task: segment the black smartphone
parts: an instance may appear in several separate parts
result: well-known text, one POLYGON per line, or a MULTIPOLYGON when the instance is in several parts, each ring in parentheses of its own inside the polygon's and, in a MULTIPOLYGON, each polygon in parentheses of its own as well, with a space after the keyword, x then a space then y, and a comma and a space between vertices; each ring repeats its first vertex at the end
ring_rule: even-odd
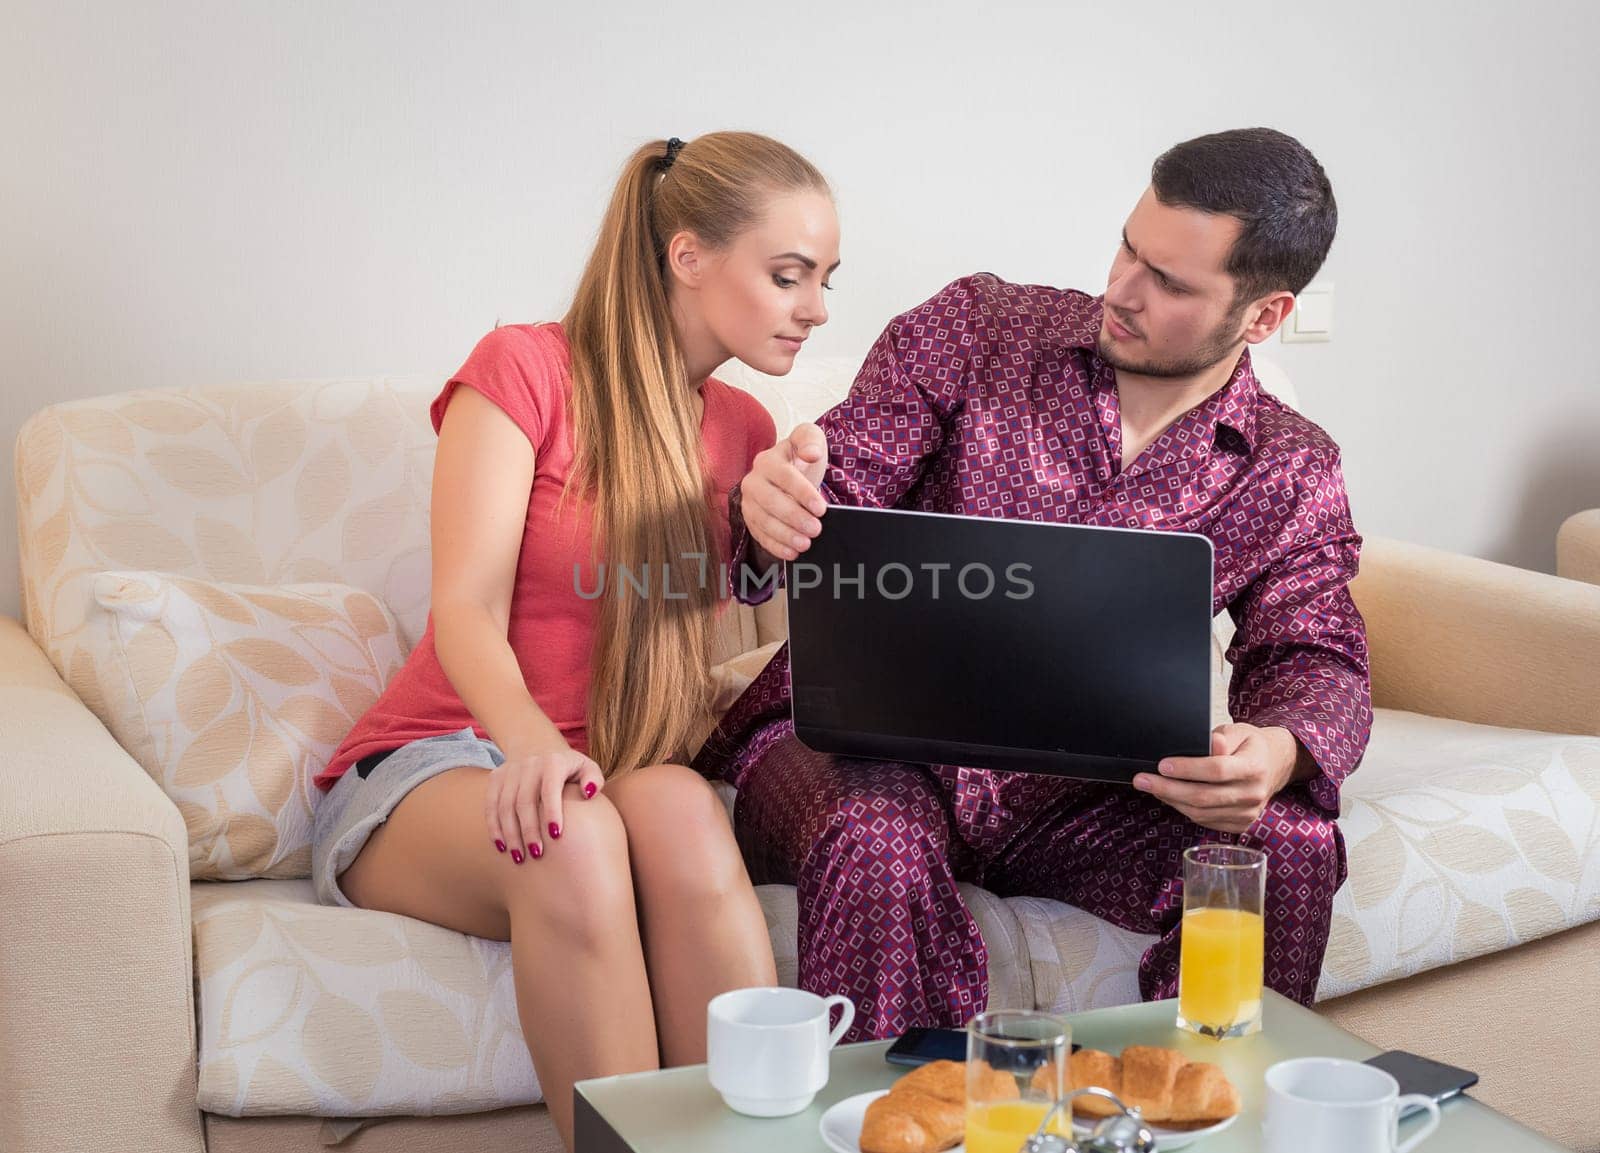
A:
POLYGON ((1391 1050, 1369 1059, 1365 1062, 1391 1074, 1398 1083, 1400 1094, 1420 1094, 1430 1097, 1436 1102, 1442 1102, 1457 1095, 1478 1082, 1479 1078, 1476 1073, 1436 1061, 1405 1051, 1391 1050))
MULTIPOLYGON (((886 1053, 886 1061, 899 1065, 916 1066, 939 1060, 965 1061, 967 1054, 967 1033, 963 1030, 915 1027, 909 1030, 895 1041, 886 1053)), ((1071 1050, 1075 1052, 1082 1046, 1074 1044, 1071 1050)))

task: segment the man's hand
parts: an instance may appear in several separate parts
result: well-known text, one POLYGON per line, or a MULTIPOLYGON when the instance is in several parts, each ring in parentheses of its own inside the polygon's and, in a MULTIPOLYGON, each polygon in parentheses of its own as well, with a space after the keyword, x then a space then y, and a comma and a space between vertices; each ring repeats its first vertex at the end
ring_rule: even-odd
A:
POLYGON ((818 488, 828 464, 828 448, 823 431, 813 423, 798 424, 790 435, 756 457, 751 470, 741 483, 741 500, 744 522, 755 542, 771 557, 794 561, 821 531, 820 519, 827 505, 818 488))
POLYGON ((1310 777, 1316 767, 1287 728, 1262 728, 1242 723, 1230 723, 1213 730, 1210 757, 1165 759, 1159 763, 1160 775, 1138 774, 1132 784, 1168 804, 1199 825, 1222 832, 1244 833, 1262 812, 1270 799, 1293 780, 1310 777))

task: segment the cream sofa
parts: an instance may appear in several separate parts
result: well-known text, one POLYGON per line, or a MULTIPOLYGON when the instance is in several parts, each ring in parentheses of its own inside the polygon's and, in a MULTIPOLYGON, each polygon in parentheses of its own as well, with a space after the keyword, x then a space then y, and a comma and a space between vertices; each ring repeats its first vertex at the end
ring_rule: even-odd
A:
MULTIPOLYGON (((312 898, 303 844, 315 758, 415 643, 426 621, 432 382, 342 381, 127 393, 63 403, 33 416, 17 438, 16 465, 25 624, 0 624, 0 1150, 196 1150, 555 1148, 515 1014, 507 947, 387 914, 320 907, 312 898), (251 751, 209 740, 243 698, 251 751), (248 635, 272 608, 283 644, 248 635), (291 700, 261 690, 273 680, 303 685, 291 700), (219 695, 216 652, 237 658, 219 695), (322 725, 304 754, 279 746, 322 725)), ((1599 513, 1564 529, 1560 552, 1573 580, 1371 538, 1354 593, 1370 625, 1377 719, 1368 756, 1344 792, 1352 880, 1339 892, 1321 993, 1323 1011, 1378 1044, 1412 1047, 1482 1071, 1481 1097, 1570 1145, 1600 1142, 1595 1023, 1600 1013, 1600 597, 1599 513)), ((1136 999, 1136 963, 1146 941, 1057 902, 968 891, 990 949, 992 1004, 1072 1011, 1136 999)), ((730 372, 770 407, 781 432, 842 398, 857 361, 812 359, 783 381, 730 372)), ((784 635, 781 605, 729 613, 716 676, 726 705, 784 635)), ((783 981, 795 980, 795 892, 776 885, 760 889, 783 981)), ((1224 705, 1226 618, 1218 622, 1214 696, 1224 705)), ((1282 396, 1289 383, 1264 361, 1262 379, 1282 396)))

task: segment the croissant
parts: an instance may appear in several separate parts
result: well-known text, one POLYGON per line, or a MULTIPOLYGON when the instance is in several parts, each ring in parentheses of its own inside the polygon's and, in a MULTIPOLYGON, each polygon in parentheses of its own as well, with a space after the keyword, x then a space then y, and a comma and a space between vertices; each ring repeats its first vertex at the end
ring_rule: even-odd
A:
MULTIPOLYGON (((919 1067, 898 1080, 887 1095, 872 1102, 866 1110, 860 1141, 861 1153, 938 1153, 959 1144, 964 1134, 968 1070, 964 1062, 936 1061, 919 1067)), ((984 1075, 991 1080, 985 1087, 984 1098, 992 1100, 1019 1096, 1014 1077, 985 1066, 984 1075)))
MULTIPOLYGON (((1139 1107, 1146 1121, 1165 1128, 1182 1129, 1204 1128, 1235 1115, 1240 1109, 1239 1093, 1216 1064, 1190 1061, 1177 1050, 1146 1046, 1127 1046, 1119 1057, 1086 1048, 1070 1055, 1067 1090, 1096 1086, 1111 1091, 1128 1107, 1139 1107)), ((1087 1096, 1074 1100, 1074 1115, 1093 1118, 1109 1116, 1116 1112, 1114 1104, 1102 1098, 1087 1096)), ((1035 1072, 1034 1087, 1049 1091, 1052 1070, 1048 1066, 1035 1072)))

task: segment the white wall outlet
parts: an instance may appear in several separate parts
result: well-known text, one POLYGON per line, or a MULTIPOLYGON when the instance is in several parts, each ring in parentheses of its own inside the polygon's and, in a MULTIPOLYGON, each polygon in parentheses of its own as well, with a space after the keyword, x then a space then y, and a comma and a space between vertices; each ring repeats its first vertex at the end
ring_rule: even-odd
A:
POLYGON ((1281 329, 1281 340, 1285 343, 1326 342, 1331 340, 1332 332, 1333 297, 1334 285, 1330 282, 1309 286, 1298 295, 1295 307, 1281 329))

